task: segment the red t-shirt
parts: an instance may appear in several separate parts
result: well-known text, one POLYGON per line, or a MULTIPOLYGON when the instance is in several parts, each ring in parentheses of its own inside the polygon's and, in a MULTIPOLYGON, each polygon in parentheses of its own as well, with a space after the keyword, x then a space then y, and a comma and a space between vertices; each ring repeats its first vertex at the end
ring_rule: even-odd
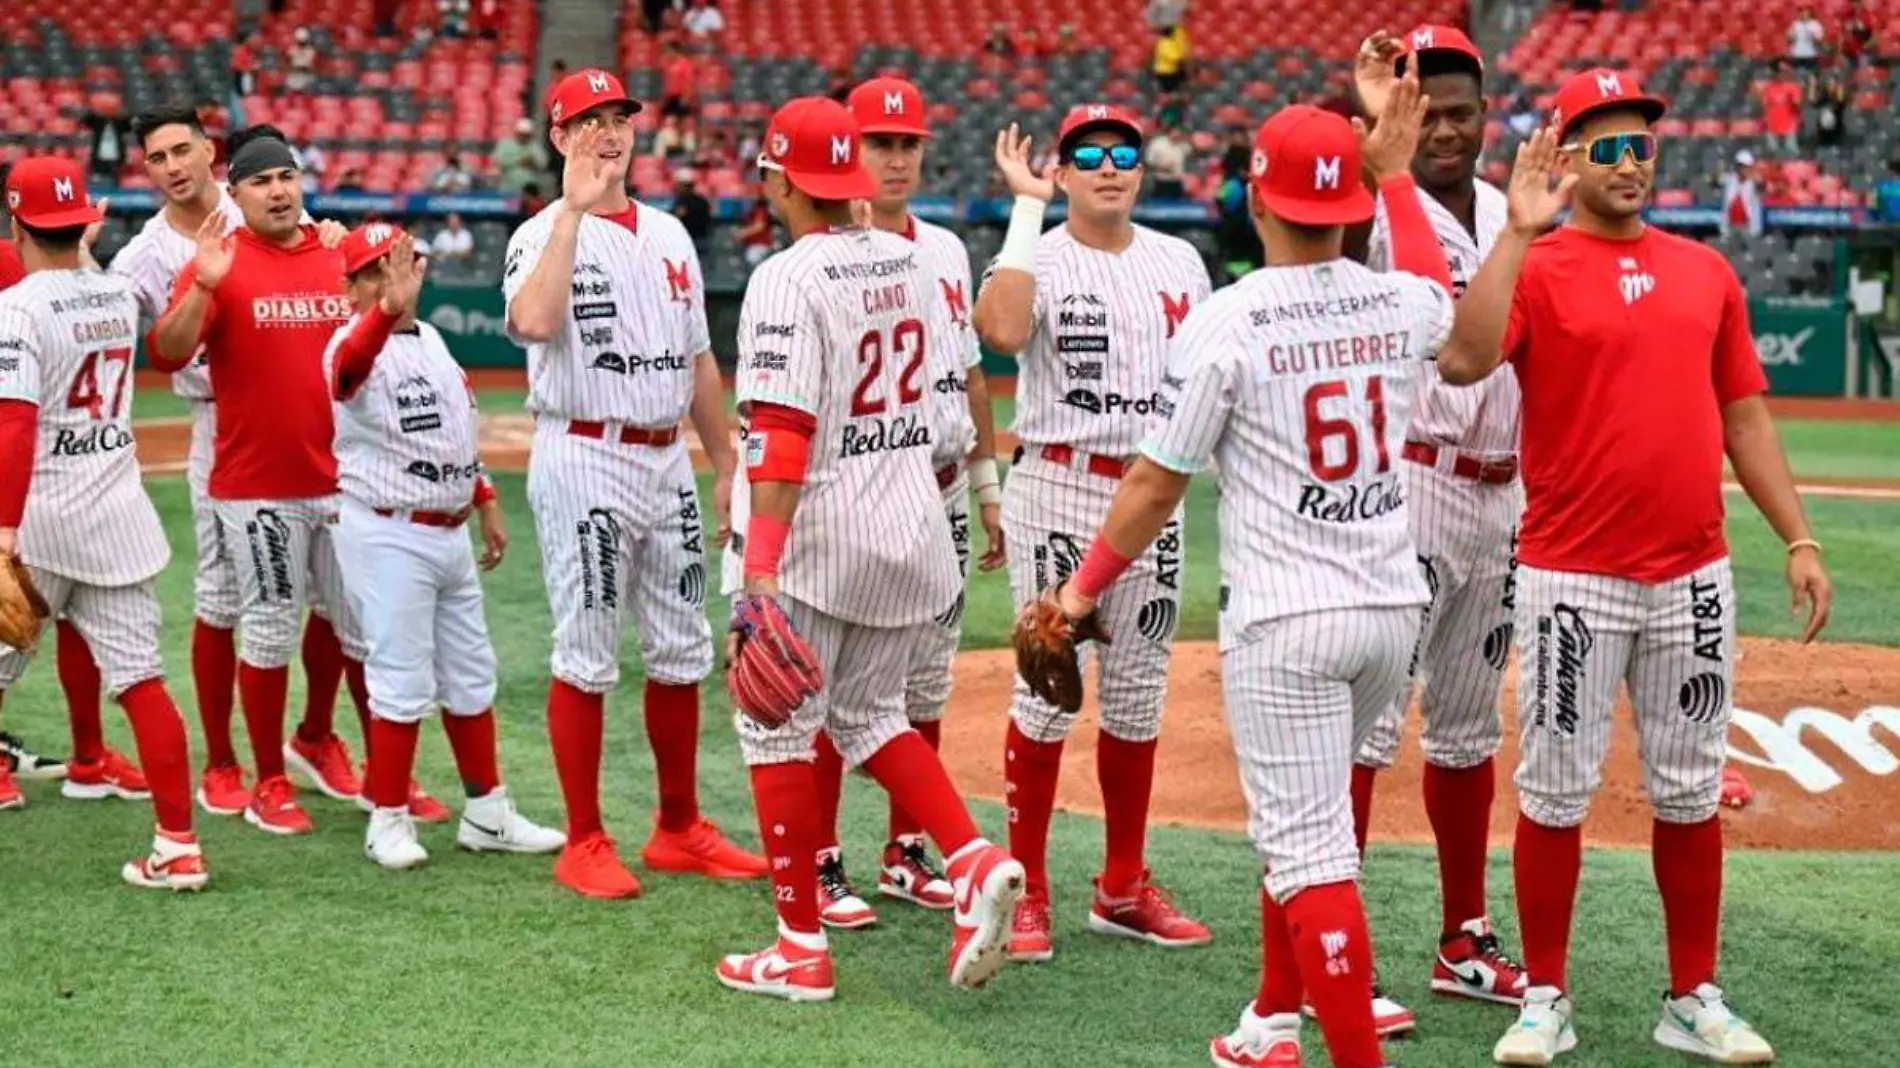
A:
POLYGON ((10 241, 0 238, 0 291, 7 289, 25 277, 25 270, 16 250, 10 241))
POLYGON ((663 95, 667 97, 678 97, 689 101, 694 96, 696 81, 696 69, 692 58, 680 54, 666 63, 663 72, 663 95))
MULTIPOLYGON (((215 453, 208 487, 211 498, 223 500, 294 500, 328 496, 338 491, 332 403, 322 364, 329 338, 354 311, 343 290, 343 254, 322 248, 313 225, 304 225, 305 239, 294 248, 281 248, 264 241, 247 228, 237 230, 235 262, 216 290, 201 338, 217 395, 215 453)), ((187 265, 174 285, 174 306, 195 284, 195 267, 187 265)))
POLYGON ((1520 532, 1519 558, 1525 565, 1550 570, 1604 574, 1652 584, 1678 578, 1726 555, 1723 495, 1724 405, 1766 390, 1740 283, 1723 255, 1705 245, 1649 227, 1635 240, 1613 242, 1566 226, 1532 244, 1516 289, 1503 347, 1522 387, 1521 458, 1527 501, 1520 532))
POLYGON ((1764 115, 1764 125, 1768 132, 1779 135, 1795 132, 1800 124, 1800 108, 1803 96, 1803 89, 1798 83, 1789 81, 1775 81, 1764 86, 1761 93, 1764 115))

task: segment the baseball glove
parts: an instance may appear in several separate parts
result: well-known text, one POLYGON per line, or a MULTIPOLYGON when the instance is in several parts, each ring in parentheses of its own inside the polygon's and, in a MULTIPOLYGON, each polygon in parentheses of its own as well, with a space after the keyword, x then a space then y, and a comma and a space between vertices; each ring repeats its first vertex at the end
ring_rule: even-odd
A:
POLYGON ((33 652, 50 610, 46 602, 36 589, 26 567, 16 558, 8 557, 0 565, 0 643, 23 652, 33 652))
POLYGON ((1013 637, 1019 675, 1037 696, 1067 713, 1079 711, 1083 694, 1083 682, 1076 647, 1081 641, 1095 641, 1105 645, 1111 641, 1096 612, 1073 621, 1059 607, 1056 588, 1050 588, 1038 599, 1025 606, 1017 617, 1013 637))
POLYGON ((816 655, 771 596, 748 596, 736 602, 729 630, 736 636, 736 648, 727 672, 728 688, 736 708, 754 722, 771 730, 789 721, 798 708, 822 689, 822 670, 816 655))

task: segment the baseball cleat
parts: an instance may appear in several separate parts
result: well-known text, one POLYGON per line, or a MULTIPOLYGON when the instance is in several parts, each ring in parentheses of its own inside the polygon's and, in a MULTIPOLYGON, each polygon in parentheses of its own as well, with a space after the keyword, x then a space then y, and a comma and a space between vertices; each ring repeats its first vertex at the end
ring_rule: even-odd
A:
POLYGON ((1094 901, 1088 920, 1088 929, 1095 933, 1144 941, 1166 947, 1191 947, 1211 943, 1211 933, 1207 927, 1176 909, 1168 892, 1153 884, 1145 871, 1130 896, 1112 899, 1104 896, 1098 876, 1094 901))
POLYGON ((955 892, 947 878, 930 861, 922 836, 908 836, 903 839, 888 843, 884 851, 882 870, 879 875, 878 890, 884 896, 906 901, 930 910, 948 910, 954 906, 955 892))
POLYGON ((241 815, 253 800, 251 790, 244 784, 244 772, 237 764, 205 769, 196 797, 197 803, 208 814, 226 816, 241 815))
POLYGON ((1694 1055, 1721 1064, 1761 1064, 1773 1062, 1775 1055, 1769 1043, 1726 1005, 1724 992, 1713 983, 1703 983, 1681 998, 1665 994, 1661 1018, 1653 1034, 1654 1040, 1666 1048, 1694 1055))
POLYGON ((798 1002, 829 1001, 836 995, 829 949, 805 949, 782 935, 772 947, 750 954, 735 954, 724 957, 715 970, 720 982, 731 989, 798 1002))
POLYGON ((430 856, 418 840, 414 821, 407 808, 379 808, 371 812, 365 836, 364 852, 369 859, 388 870, 404 870, 421 866, 430 856))
POLYGON ((527 854, 543 854, 558 851, 566 845, 566 836, 562 832, 541 826, 520 815, 505 786, 498 786, 487 795, 467 801, 457 832, 456 845, 471 852, 505 852, 527 854))
POLYGON ((247 823, 269 834, 284 836, 308 834, 314 829, 312 822, 296 800, 296 789, 287 777, 281 774, 260 781, 254 789, 251 803, 244 811, 244 818, 247 823))
POLYGON ((1049 899, 1045 893, 1031 891, 1025 893, 1015 908, 1008 944, 1008 956, 1011 961, 1027 963, 1047 962, 1053 958, 1052 924, 1049 899))
POLYGON ((283 747, 283 758, 288 768, 306 778, 324 795, 340 801, 358 801, 362 791, 361 783, 354 769, 346 743, 333 733, 318 742, 307 742, 294 733, 283 747))
POLYGON ((1027 875, 1022 865, 1003 849, 979 838, 964 846, 948 863, 955 892, 955 927, 949 960, 949 979, 954 986, 980 988, 1007 963, 1010 932, 1015 908, 1024 891, 1027 875))
POLYGON ((100 760, 88 763, 75 761, 68 766, 67 775, 61 786, 61 793, 64 798, 79 800, 97 800, 117 797, 126 800, 144 800, 150 797, 149 785, 140 770, 121 754, 109 747, 104 749, 100 760))
POLYGON ((1211 1040, 1209 1050, 1212 1063, 1221 1068, 1300 1068, 1301 1063, 1299 1039, 1301 1021, 1298 1013, 1284 1013, 1259 1016, 1251 1002, 1245 1006, 1237 1029, 1230 1034, 1211 1040))
POLYGON ((1527 989, 1520 1007, 1519 1018, 1494 1047, 1494 1062, 1505 1065, 1548 1066, 1559 1055, 1575 1049, 1579 1041, 1571 1023, 1573 1008, 1571 1001, 1556 987, 1534 986, 1527 989))
POLYGON ((209 871, 197 841, 180 842, 161 832, 154 835, 152 852, 147 856, 127 862, 122 869, 122 876, 127 883, 141 888, 170 890, 177 892, 193 892, 203 889, 209 878, 209 871))
POLYGON ((0 770, 10 770, 21 779, 34 780, 51 780, 65 778, 68 769, 66 762, 39 754, 31 750, 15 734, 0 731, 0 770))
POLYGON ((725 837, 716 824, 702 817, 685 831, 668 831, 657 828, 641 852, 643 863, 651 871, 684 874, 695 874, 717 879, 746 880, 766 877, 769 873, 769 864, 764 857, 748 852, 725 837))
POLYGON ((600 899, 637 898, 642 891, 638 880, 618 856, 614 841, 603 832, 597 831, 569 841, 563 848, 553 871, 557 882, 582 896, 600 899))
POLYGON ((412 779, 409 790, 408 809, 410 815, 416 822, 424 824, 441 824, 449 822, 453 817, 453 812, 443 803, 425 791, 412 779))
POLYGON ((1504 1004, 1519 1005, 1529 979, 1522 967, 1505 955, 1486 918, 1481 917, 1462 924, 1458 933, 1443 938, 1434 964, 1431 988, 1436 993, 1504 1004))
MULTIPOLYGON (((1409 1009, 1386 995, 1375 972, 1372 987, 1372 1011, 1376 1032, 1381 1037, 1390 1037, 1406 1033, 1414 1029, 1416 1022, 1415 1014, 1409 1009)), ((1317 1015, 1312 1006, 1302 1004, 1301 1013, 1308 1018, 1317 1019, 1317 1015)))
POLYGON ((820 919, 825 926, 848 930, 866 928, 877 923, 877 916, 873 908, 856 893, 844 870, 840 850, 835 848, 819 851, 817 869, 820 919))
POLYGON ((23 808, 26 804, 26 799, 19 789, 10 769, 0 762, 0 810, 23 808))

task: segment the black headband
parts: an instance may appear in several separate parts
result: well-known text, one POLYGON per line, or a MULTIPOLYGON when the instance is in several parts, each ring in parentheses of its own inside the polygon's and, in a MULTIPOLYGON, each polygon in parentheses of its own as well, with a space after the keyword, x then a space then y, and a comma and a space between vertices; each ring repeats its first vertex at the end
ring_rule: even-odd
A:
POLYGON ((263 137, 244 144, 233 157, 228 167, 228 182, 236 184, 262 172, 286 168, 299 169, 297 160, 291 149, 281 141, 273 138, 263 137))

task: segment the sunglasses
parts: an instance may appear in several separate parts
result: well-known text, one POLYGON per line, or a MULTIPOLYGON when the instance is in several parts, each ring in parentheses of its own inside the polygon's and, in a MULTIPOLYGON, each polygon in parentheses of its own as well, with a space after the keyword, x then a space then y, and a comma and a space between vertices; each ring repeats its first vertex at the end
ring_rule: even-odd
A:
POLYGON ((1070 154, 1070 164, 1078 170, 1093 171, 1100 169, 1106 161, 1111 162, 1117 171, 1131 171, 1140 165, 1140 151, 1136 146, 1125 144, 1109 146, 1086 144, 1074 148, 1070 154))
POLYGON ((1649 163, 1656 158, 1658 148, 1656 135, 1651 131, 1604 135, 1593 139, 1586 145, 1572 143, 1560 147, 1567 152, 1586 151, 1587 162, 1599 167, 1617 167, 1626 154, 1637 164, 1649 163))

